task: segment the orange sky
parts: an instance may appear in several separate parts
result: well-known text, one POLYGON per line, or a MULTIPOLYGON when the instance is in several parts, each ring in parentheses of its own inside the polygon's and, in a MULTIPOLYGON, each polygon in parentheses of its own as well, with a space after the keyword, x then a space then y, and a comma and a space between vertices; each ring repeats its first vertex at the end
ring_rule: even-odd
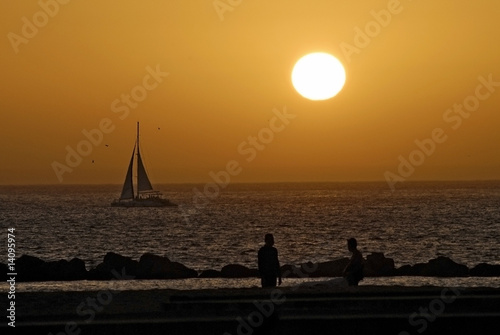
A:
POLYGON ((0 1, 1 42, 0 131, 0 184, 65 183, 122 183, 135 138, 135 123, 141 121, 141 143, 152 182, 208 182, 210 172, 223 171, 229 161, 237 161, 241 169, 232 181, 329 181, 455 179, 500 179, 500 46, 498 42, 500 2, 487 0, 471 1, 309 1, 203 0, 135 1, 123 0, 93 1, 0 1), (290 76, 294 63, 303 55, 318 50, 336 55, 346 68, 347 80, 343 90, 332 100, 310 101, 300 96, 292 87, 290 76), (104 121, 106 132, 86 149, 88 154, 71 167, 66 163, 67 147, 74 149, 86 138, 82 131, 98 128, 104 121), (439 134, 421 150, 415 143, 431 137, 436 128, 439 134), (285 106, 290 118, 278 125, 276 110, 282 113, 285 106), (468 110, 454 111, 452 106, 466 103, 468 110), (271 120, 280 131, 269 133, 271 120), (67 167, 56 174, 54 165, 67 167), (258 138, 253 146, 249 136, 258 138))

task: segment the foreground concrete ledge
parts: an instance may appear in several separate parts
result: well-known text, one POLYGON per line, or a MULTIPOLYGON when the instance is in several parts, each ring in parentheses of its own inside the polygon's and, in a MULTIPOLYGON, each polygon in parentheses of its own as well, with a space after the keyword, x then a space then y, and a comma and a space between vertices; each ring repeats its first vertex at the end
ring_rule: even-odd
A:
MULTIPOLYGON (((286 287, 271 289, 211 289, 186 291, 172 290, 61 292, 23 292, 16 295, 16 334, 121 334, 219 334, 224 335, 243 334, 248 335, 257 334, 421 334, 484 334, 495 333, 500 319, 500 288, 365 286, 340 288, 312 287, 304 288, 286 287)), ((0 327, 2 334, 7 326, 4 322, 0 327)))
POLYGON ((280 314, 280 318, 349 318, 362 316, 379 318, 384 316, 406 318, 421 308, 429 308, 439 311, 440 315, 497 315, 500 319, 500 288, 425 287, 371 286, 328 288, 319 286, 303 288, 291 287, 280 287, 273 289, 250 288, 246 289, 210 289, 185 291, 177 290, 113 291, 69 292, 21 292, 16 294, 16 320, 19 325, 41 322, 64 323, 69 321, 85 325, 98 322, 123 322, 129 320, 162 320, 166 322, 178 320, 193 321, 224 319, 230 321, 239 316, 243 317, 265 305, 280 314))

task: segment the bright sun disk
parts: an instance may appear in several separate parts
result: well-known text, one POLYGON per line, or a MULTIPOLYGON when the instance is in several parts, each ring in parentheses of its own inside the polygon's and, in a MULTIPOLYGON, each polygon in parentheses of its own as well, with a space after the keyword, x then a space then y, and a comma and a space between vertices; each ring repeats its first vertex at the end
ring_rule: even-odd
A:
POLYGON ((307 99, 314 100, 324 100, 332 98, 339 93, 345 84, 346 76, 344 68, 340 61, 332 55, 326 53, 318 52, 305 55, 295 63, 292 73, 292 83, 297 92, 307 99))

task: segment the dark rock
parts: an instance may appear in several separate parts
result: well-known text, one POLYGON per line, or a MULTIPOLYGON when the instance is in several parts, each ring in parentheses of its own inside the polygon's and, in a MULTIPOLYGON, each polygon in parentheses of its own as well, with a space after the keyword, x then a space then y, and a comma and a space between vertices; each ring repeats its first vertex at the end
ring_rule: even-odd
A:
POLYGON ((129 257, 126 257, 112 252, 108 252, 104 258, 103 263, 98 264, 96 268, 89 271, 88 275, 89 279, 101 280, 116 279, 120 278, 116 274, 125 274, 130 277, 137 277, 139 270, 139 263, 133 260, 129 257))
POLYGON ((64 281, 81 280, 86 279, 87 273, 84 262, 78 258, 74 258, 69 262, 65 260, 54 261, 43 264, 40 270, 45 276, 45 280, 64 281))
POLYGON ((418 263, 411 266, 409 273, 410 276, 426 276, 426 274, 428 271, 427 267, 427 263, 418 263))
POLYGON ((171 262, 169 258, 165 256, 161 256, 150 253, 144 253, 140 258, 139 262, 143 264, 152 264, 158 262, 163 262, 167 263, 171 262))
POLYGON ((281 266, 281 273, 283 278, 297 278, 300 276, 298 275, 300 272, 300 268, 294 265, 287 264, 283 266, 281 266))
POLYGON ((191 269, 180 263, 176 262, 170 262, 170 267, 166 273, 162 274, 159 278, 164 279, 177 279, 190 278, 194 278, 198 277, 198 274, 196 270, 191 269))
POLYGON ((17 259, 15 268, 18 275, 16 279, 18 281, 42 281, 44 280, 41 275, 40 270, 42 266, 45 262, 37 257, 27 255, 23 255, 18 259, 17 259))
POLYGON ((87 275, 87 271, 86 269, 85 262, 82 260, 78 258, 72 258, 68 264, 66 275, 67 278, 72 278, 67 280, 81 280, 86 279, 87 275))
POLYGON ((132 275, 136 275, 138 271, 139 266, 137 261, 132 260, 130 257, 126 257, 112 252, 108 252, 105 256, 102 264, 103 264, 105 269, 111 270, 113 269, 119 271, 123 268, 125 268, 127 274, 132 275))
POLYGON ((397 276, 411 276, 413 275, 412 272, 413 267, 410 265, 404 265, 399 268, 395 269, 395 271, 394 275, 397 276))
POLYGON ((85 267, 85 263, 81 260, 77 258, 72 259, 70 262, 63 260, 46 262, 36 257, 27 255, 22 255, 16 262, 16 271, 18 274, 17 281, 61 281, 82 280, 87 278, 87 271, 85 267))
POLYGON ((309 263, 301 266, 302 273, 309 274, 309 277, 341 277, 344 270, 349 261, 348 257, 335 260, 315 264, 309 263))
POLYGON ((197 271, 193 270, 178 262, 172 262, 166 257, 155 255, 147 252, 146 254, 142 255, 139 262, 139 278, 152 279, 170 279, 193 278, 198 277, 197 271))
POLYGON ((0 264, 0 280, 4 282, 9 279, 6 274, 12 272, 8 270, 8 268, 7 264, 1 263, 0 264))
POLYGON ((484 263, 480 263, 470 270, 469 273, 471 276, 486 277, 500 277, 500 265, 493 265, 484 263))
POLYGON ((96 268, 90 269, 87 274, 87 279, 90 280, 107 280, 112 279, 112 278, 109 273, 109 272, 102 271, 100 268, 98 270, 99 265, 101 265, 100 263, 96 268))
POLYGON ((459 277, 468 276, 469 270, 467 266, 457 263, 447 257, 440 256, 438 258, 430 260, 427 264, 427 276, 448 277, 459 277))
POLYGON ((82 273, 87 273, 86 266, 85 262, 82 260, 78 258, 73 258, 69 263, 70 267, 74 269, 74 271, 82 273))
POLYGON ((222 277, 222 275, 220 271, 209 269, 210 270, 205 270, 200 273, 198 277, 201 278, 218 278, 222 277))
POLYGON ((36 268, 44 264, 45 262, 39 258, 34 256, 26 255, 22 255, 16 262, 16 266, 18 269, 25 268, 36 268))
POLYGON ((15 266, 17 274, 16 281, 42 281, 46 280, 46 276, 42 269, 45 262, 37 257, 33 256, 26 255, 22 255, 16 262, 15 266))
POLYGON ((372 253, 366 257, 366 260, 364 264, 364 276, 368 277, 391 276, 395 274, 395 269, 394 260, 390 258, 386 258, 383 253, 372 253))
POLYGON ((145 253, 140 257, 139 264, 139 272, 141 277, 149 277, 161 274, 167 272, 171 263, 171 261, 166 257, 156 255, 149 253, 145 253))
POLYGON ((431 260, 427 263, 418 263, 412 266, 404 266, 396 270, 395 274, 402 276, 418 276, 441 277, 461 277, 469 275, 469 270, 467 266, 459 264, 447 257, 440 256, 440 257, 431 260))
POLYGON ((38 272, 42 277, 43 275, 43 280, 56 281, 58 276, 63 274, 68 265, 68 261, 64 260, 61 260, 57 261, 53 261, 45 262, 39 267, 38 272))
POLYGON ((259 277, 259 273, 258 270, 254 269, 250 269, 245 266, 237 264, 231 264, 223 267, 221 271, 221 274, 223 278, 242 278, 255 277, 259 277))

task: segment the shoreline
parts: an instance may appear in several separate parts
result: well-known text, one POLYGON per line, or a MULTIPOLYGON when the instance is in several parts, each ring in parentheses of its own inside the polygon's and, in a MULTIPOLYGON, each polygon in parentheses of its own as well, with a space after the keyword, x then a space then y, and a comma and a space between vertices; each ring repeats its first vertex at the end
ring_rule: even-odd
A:
MULTIPOLYGON (((106 280, 102 281, 94 280, 60 281, 30 282, 16 282, 16 291, 29 293, 44 292, 83 292, 105 290, 109 289, 125 291, 162 290, 194 291, 208 289, 243 289, 260 287, 260 280, 256 278, 190 278, 186 279, 141 279, 119 280, 106 280)), ((366 277, 359 283, 360 287, 370 286, 391 287, 425 287, 429 286, 440 287, 462 287, 475 288, 479 287, 500 288, 500 277, 443 277, 401 276, 393 277, 387 276, 385 277, 366 277)), ((301 284, 332 280, 341 277, 318 277, 316 278, 285 278, 281 288, 297 286, 301 284)), ((9 283, 0 283, 0 292, 9 292, 9 283)))
MULTIPOLYGON (((96 280, 161 279, 216 278, 259 278, 259 270, 239 264, 227 264, 219 270, 212 269, 201 271, 190 268, 181 263, 172 261, 167 257, 148 253, 143 254, 138 261, 112 252, 108 252, 101 263, 88 271, 84 260, 76 258, 70 260, 46 261, 34 256, 24 255, 14 261, 18 275, 15 281, 20 282, 96 280)), ((408 276, 439 277, 500 277, 500 264, 480 263, 471 268, 465 265, 457 263, 447 257, 441 256, 431 259, 426 263, 418 263, 396 267, 394 259, 385 257, 383 253, 373 252, 365 257, 363 273, 365 278, 371 277, 408 276)), ((300 278, 341 277, 344 269, 348 262, 349 258, 340 258, 324 262, 314 263, 310 262, 299 264, 286 264, 281 266, 281 271, 283 278, 300 278)), ((8 273, 6 264, 0 262, 0 269, 5 274, 8 273)), ((9 279, 4 275, 4 280, 9 279)))

